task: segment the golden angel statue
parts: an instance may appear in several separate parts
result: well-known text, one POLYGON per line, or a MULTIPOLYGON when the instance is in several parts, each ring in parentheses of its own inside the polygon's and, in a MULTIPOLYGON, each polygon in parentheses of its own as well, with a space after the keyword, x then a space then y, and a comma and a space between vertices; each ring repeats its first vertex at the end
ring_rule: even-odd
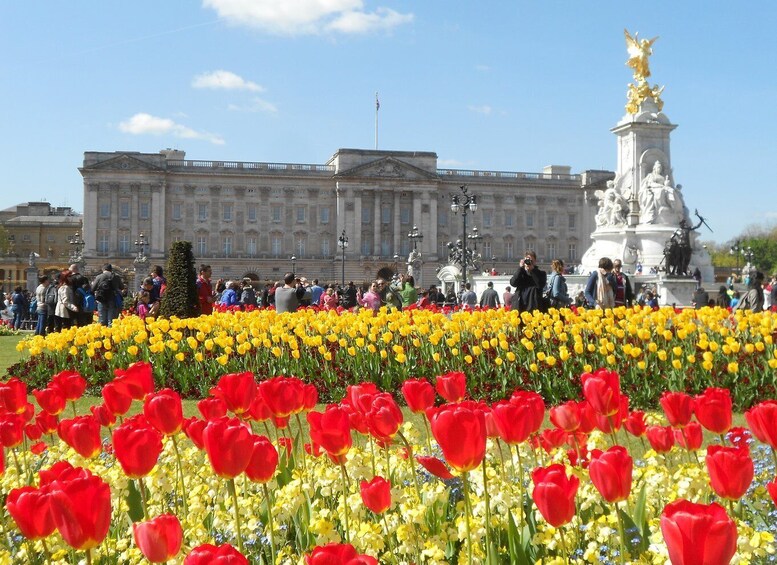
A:
POLYGON ((634 70, 634 79, 638 82, 644 82, 650 76, 649 61, 649 56, 652 55, 652 45, 659 37, 648 40, 644 39, 640 40, 637 33, 632 37, 628 31, 624 29, 624 32, 629 58, 626 64, 634 70))

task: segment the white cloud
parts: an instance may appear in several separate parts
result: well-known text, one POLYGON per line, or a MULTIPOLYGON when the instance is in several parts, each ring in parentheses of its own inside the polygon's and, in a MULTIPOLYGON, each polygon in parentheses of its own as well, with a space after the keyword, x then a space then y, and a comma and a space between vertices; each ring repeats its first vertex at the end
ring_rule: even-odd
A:
POLYGON ((192 80, 192 87, 197 88, 232 90, 245 90, 255 92, 263 92, 265 89, 260 85, 251 81, 248 81, 236 74, 229 71, 221 70, 208 72, 198 75, 192 80))
POLYGON ((491 114, 493 110, 491 106, 487 105, 483 105, 479 106, 468 106, 468 109, 473 112, 476 113, 487 116, 491 114))
POLYGON ((382 30, 388 30, 400 25, 412 22, 414 17, 412 13, 402 14, 391 9, 380 7, 373 12, 364 11, 364 0, 203 0, 203 5, 216 11, 219 16, 233 24, 255 28, 272 33, 286 35, 318 34, 325 32, 335 32, 351 34, 365 33, 382 30))
POLYGON ((458 160, 454 159, 438 159, 438 167, 445 168, 458 168, 463 167, 464 163, 458 160))
POLYGON ((228 104, 228 110, 242 112, 256 112, 277 113, 278 109, 274 104, 261 98, 256 97, 248 104, 244 105, 228 104))
POLYGON ((222 145, 225 143, 223 138, 218 135, 205 132, 199 132, 186 126, 179 124, 168 118, 161 118, 145 113, 137 113, 128 119, 119 123, 119 130, 133 135, 169 135, 184 139, 202 139, 217 145, 222 145))

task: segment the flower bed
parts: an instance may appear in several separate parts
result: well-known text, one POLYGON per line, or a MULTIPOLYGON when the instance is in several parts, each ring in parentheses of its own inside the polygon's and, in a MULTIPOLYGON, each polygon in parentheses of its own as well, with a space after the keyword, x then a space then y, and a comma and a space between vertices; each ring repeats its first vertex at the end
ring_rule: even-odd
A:
POLYGON ((633 406, 655 408, 662 391, 669 389, 697 393, 710 386, 730 388, 736 408, 742 410, 763 398, 777 397, 775 346, 777 315, 770 312, 755 314, 716 308, 699 310, 637 309, 555 311, 545 315, 493 310, 445 314, 422 310, 403 312, 332 312, 301 311, 294 315, 278 315, 274 311, 228 312, 182 320, 155 320, 146 324, 134 315, 117 321, 111 329, 94 324, 20 342, 19 348, 31 357, 9 371, 33 386, 44 386, 51 374, 76 366, 98 391, 116 369, 140 360, 152 361, 157 386, 173 388, 189 398, 203 397, 223 372, 253 371, 261 379, 278 374, 294 374, 317 386, 324 401, 341 399, 347 385, 370 380, 385 390, 396 391, 405 379, 419 376, 428 378, 450 371, 465 371, 471 397, 488 400, 502 398, 516 388, 537 391, 551 404, 581 395, 579 375, 597 366, 617 370, 633 406))
POLYGON ((155 388, 150 364, 139 362, 117 372, 101 390, 104 402, 86 415, 71 414, 68 404, 82 395, 88 383, 75 371, 55 374, 46 387, 33 392, 38 408, 28 402, 27 386, 15 377, 0 385, 0 439, 6 455, 0 490, 5 500, 0 561, 75 563, 86 556, 87 562, 133 563, 181 560, 188 565, 213 562, 218 555, 231 555, 232 562, 321 563, 528 563, 597 562, 762 563, 773 559, 777 489, 773 459, 777 445, 777 401, 761 401, 745 414, 750 430, 732 428, 732 399, 727 389, 711 388, 694 397, 678 391, 662 393, 660 415, 630 410, 617 373, 604 370, 581 375, 582 400, 547 406, 536 392, 516 391, 494 404, 469 401, 464 373, 443 373, 430 382, 416 378, 403 383, 400 394, 416 418, 408 422, 393 397, 369 383, 349 386, 342 401, 317 411, 318 389, 294 377, 276 377, 258 382, 252 373, 225 374, 198 404, 202 417, 183 420, 180 395, 172 390, 155 388), (142 405, 142 414, 125 418, 133 404, 142 405), (547 415, 553 427, 540 429, 547 415))

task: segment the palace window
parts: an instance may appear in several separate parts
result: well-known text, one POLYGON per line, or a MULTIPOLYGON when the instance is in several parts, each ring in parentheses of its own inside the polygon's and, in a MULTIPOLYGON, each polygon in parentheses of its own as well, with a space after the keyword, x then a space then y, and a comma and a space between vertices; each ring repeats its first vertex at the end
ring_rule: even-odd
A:
POLYGON ((147 202, 141 202, 139 206, 139 218, 142 219, 148 219, 150 216, 150 204, 147 202))
POLYGON ((172 208, 172 219, 175 220, 181 220, 182 218, 182 207, 181 203, 173 203, 172 208))
POLYGON ((232 221, 233 217, 233 205, 230 203, 224 203, 223 206, 223 221, 228 222, 232 221))
POLYGON ((130 254, 130 237, 128 233, 123 233, 119 235, 119 254, 130 254))
POLYGON ((491 210, 484 210, 483 213, 483 226, 486 227, 490 227, 492 226, 493 218, 493 211, 491 210))
POLYGON ((232 251, 232 236, 224 236, 223 241, 223 252, 225 256, 225 257, 229 257, 231 255, 232 251))
POLYGON ((534 213, 532 212, 526 212, 526 217, 525 215, 526 223, 526 227, 529 228, 533 228, 534 226, 534 213))
POLYGON ((101 218, 109 218, 110 214, 111 206, 109 202, 104 202, 100 204, 99 213, 101 218))
POLYGON ((389 206, 383 206, 381 209, 381 220, 382 224, 390 224, 391 222, 391 207, 389 206))
POLYGON ((513 227, 514 225, 514 213, 512 212, 505 212, 505 227, 513 227))
POLYGON ((551 261, 557 258, 557 252, 556 243, 554 242, 548 242, 546 243, 547 255, 547 261, 551 261))
POLYGON ((568 227, 571 231, 572 230, 576 229, 576 215, 574 214, 569 214, 568 219, 568 227))
POLYGON ((248 206, 248 221, 251 222, 256 222, 257 220, 257 206, 252 204, 248 206))
POLYGON ((128 219, 130 216, 130 201, 122 200, 119 205, 119 214, 121 219, 128 219))
POLYGON ((329 239, 325 238, 321 240, 321 252, 322 256, 327 257, 330 255, 330 243, 329 239))
POLYGON ((297 223, 305 223, 306 219, 306 207, 304 206, 297 206, 296 211, 296 219, 297 223))
POLYGON ((271 207, 272 221, 272 222, 276 223, 280 223, 281 221, 281 206, 279 205, 274 205, 271 207))
POLYGON ((514 258, 514 247, 513 242, 509 241, 507 241, 506 240, 504 250, 505 248, 505 255, 507 259, 511 259, 514 258))
POLYGON ((208 218, 208 204, 204 203, 199 203, 198 206, 198 219, 201 221, 206 221, 208 218))
POLYGON ((258 248, 257 241, 257 237, 249 236, 246 241, 246 251, 249 256, 254 257, 257 253, 258 248))
POLYGON ((362 240, 361 251, 361 255, 365 256, 369 256, 372 255, 372 247, 370 243, 370 242, 365 239, 362 240))
POLYGON ((490 260, 493 255, 492 250, 492 245, 491 241, 485 241, 487 242, 483 242, 483 251, 482 256, 484 261, 486 261, 490 260))
POLYGON ((441 226, 447 226, 448 222, 448 213, 447 209, 443 208, 438 208, 438 225, 441 226))
POLYGON ((547 226, 548 228, 552 229, 556 227, 556 218, 555 214, 551 213, 549 213, 546 218, 547 226))
POLYGON ((386 256, 391 256, 391 242, 387 239, 383 239, 381 242, 381 256, 388 257, 386 256))
POLYGON ((410 223, 410 212, 411 212, 409 207, 402 207, 400 210, 400 216, 401 224, 405 224, 405 225, 410 223))
POLYGON ((101 232, 98 237, 98 249, 97 249, 99 253, 109 253, 109 235, 105 232, 101 232))
POLYGON ((568 261, 572 262, 576 262, 577 260, 577 250, 576 243, 570 243, 568 246, 568 261))
POLYGON ((271 238, 271 251, 273 256, 277 257, 281 255, 282 247, 282 237, 279 235, 273 235, 271 238))
POLYGON ((197 251, 198 255, 202 257, 206 256, 207 252, 207 241, 206 236, 202 235, 197 237, 197 251))
POLYGON ((330 220, 330 208, 327 206, 322 206, 320 209, 320 223, 326 225, 324 224, 329 224, 330 220))
POLYGON ((371 210, 367 207, 362 207, 362 223, 365 224, 370 224, 372 215, 371 214, 371 210))

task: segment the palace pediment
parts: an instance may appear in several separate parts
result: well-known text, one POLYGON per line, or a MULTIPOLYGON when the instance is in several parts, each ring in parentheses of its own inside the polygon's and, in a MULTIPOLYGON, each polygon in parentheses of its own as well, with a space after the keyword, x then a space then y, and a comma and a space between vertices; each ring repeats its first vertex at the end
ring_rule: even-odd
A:
POLYGON ((163 169, 153 164, 144 161, 127 154, 122 154, 110 159, 89 165, 83 168, 86 170, 96 170, 135 171, 144 171, 163 172, 163 169))
POLYGON ((396 180, 410 181, 425 180, 437 180, 439 176, 402 161, 393 157, 386 157, 372 162, 363 164, 340 172, 335 175, 335 178, 362 178, 396 180))

